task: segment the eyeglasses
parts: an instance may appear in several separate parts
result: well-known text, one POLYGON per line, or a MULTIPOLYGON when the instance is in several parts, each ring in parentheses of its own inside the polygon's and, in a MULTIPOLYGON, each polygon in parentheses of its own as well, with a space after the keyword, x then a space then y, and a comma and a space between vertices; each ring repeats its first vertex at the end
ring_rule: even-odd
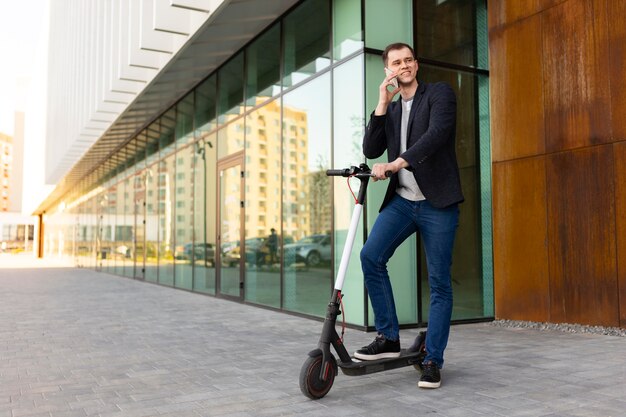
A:
POLYGON ((396 60, 390 63, 390 67, 399 67, 403 63, 408 66, 414 64, 412 63, 416 62, 416 59, 412 57, 408 57, 401 60, 396 60))

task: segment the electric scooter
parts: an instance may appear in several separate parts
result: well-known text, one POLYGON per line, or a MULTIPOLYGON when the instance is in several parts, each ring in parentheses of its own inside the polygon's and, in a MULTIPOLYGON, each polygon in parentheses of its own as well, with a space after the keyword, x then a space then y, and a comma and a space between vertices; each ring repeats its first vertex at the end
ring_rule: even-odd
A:
MULTIPOLYGON (((369 180, 372 176, 370 168, 366 164, 362 164, 358 167, 354 166, 344 169, 327 170, 326 176, 354 177, 360 180, 360 187, 352 216, 337 275, 333 292, 328 306, 322 331, 317 348, 308 353, 308 357, 302 366, 299 377, 299 385, 303 394, 312 399, 319 399, 323 397, 330 391, 339 368, 347 376, 356 376, 389 370, 412 365, 419 370, 426 355, 425 345, 426 331, 421 331, 408 349, 402 349, 399 357, 364 361, 351 357, 336 330, 337 317, 341 314, 341 293, 360 218, 365 200, 367 187, 369 180), (338 356, 337 361, 330 350, 331 344, 338 356)), ((392 172, 387 172, 388 178, 392 172)))

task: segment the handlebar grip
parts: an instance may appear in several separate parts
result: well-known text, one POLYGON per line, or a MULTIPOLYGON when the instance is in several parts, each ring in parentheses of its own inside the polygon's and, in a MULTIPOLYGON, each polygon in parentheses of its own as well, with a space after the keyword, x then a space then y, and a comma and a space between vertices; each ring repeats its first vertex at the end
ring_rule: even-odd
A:
POLYGON ((329 176, 349 176, 349 172, 348 174, 349 169, 330 169, 326 171, 326 175, 329 176))
POLYGON ((389 170, 385 172, 385 176, 388 178, 390 178, 393 174, 393 172, 389 170))

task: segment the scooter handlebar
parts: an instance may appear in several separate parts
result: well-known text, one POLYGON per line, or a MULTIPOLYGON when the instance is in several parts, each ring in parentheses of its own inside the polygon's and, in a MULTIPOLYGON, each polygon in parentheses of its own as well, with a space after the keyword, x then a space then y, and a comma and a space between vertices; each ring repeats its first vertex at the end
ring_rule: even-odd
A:
MULTIPOLYGON (((360 176, 364 177, 369 176, 373 176, 370 169, 365 164, 360 167, 353 166, 349 168, 339 169, 330 169, 326 171, 326 176, 339 176, 343 177, 360 176)), ((393 175, 392 171, 386 171, 385 174, 386 177, 389 178, 393 175)))
POLYGON ((352 175, 352 168, 347 168, 345 169, 330 169, 326 171, 326 175, 329 176, 337 176, 348 177, 352 175))

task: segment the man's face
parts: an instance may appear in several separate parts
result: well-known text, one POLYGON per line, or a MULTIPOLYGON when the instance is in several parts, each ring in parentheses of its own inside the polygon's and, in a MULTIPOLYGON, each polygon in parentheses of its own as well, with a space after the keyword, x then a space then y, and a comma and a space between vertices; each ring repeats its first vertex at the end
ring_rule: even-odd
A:
POLYGON ((408 48, 398 49, 389 51, 387 58, 387 68, 398 73, 397 79, 400 84, 411 84, 416 78, 418 69, 418 65, 411 52, 408 48))

